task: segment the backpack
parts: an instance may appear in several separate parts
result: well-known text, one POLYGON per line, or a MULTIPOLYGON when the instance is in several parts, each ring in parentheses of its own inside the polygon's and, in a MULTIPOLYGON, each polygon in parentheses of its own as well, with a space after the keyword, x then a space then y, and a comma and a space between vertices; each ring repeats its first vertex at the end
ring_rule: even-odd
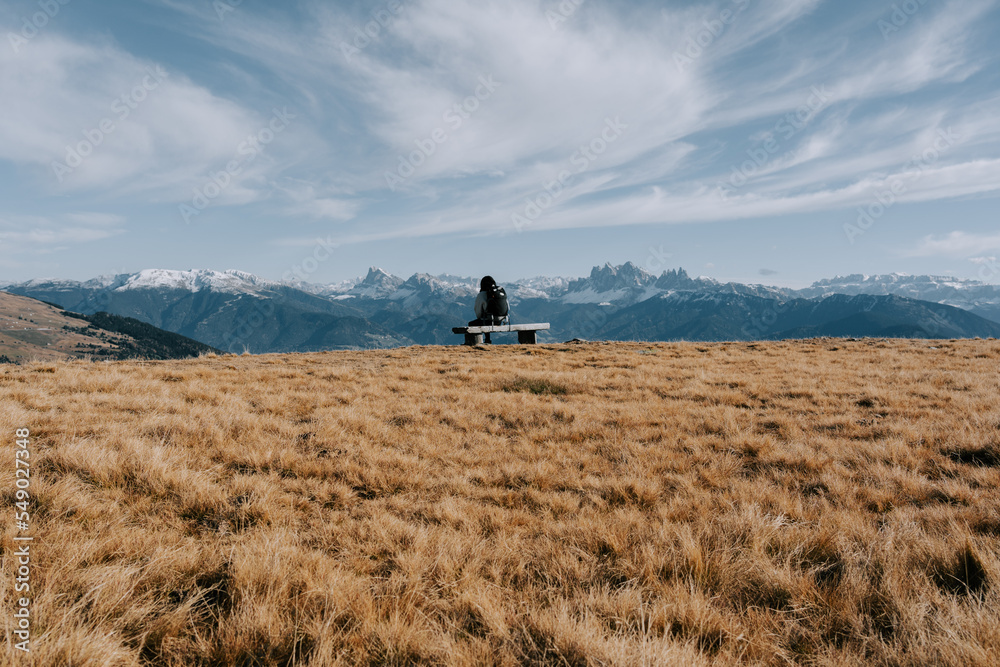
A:
POLYGON ((494 284, 487 290, 486 313, 497 319, 501 319, 507 316, 509 311, 509 307, 506 294, 504 288, 494 284))

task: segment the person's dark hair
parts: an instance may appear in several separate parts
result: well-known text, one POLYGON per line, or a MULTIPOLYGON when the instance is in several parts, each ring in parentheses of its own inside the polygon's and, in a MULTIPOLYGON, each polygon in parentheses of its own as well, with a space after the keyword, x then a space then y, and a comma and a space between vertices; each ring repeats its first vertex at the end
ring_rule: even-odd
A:
POLYGON ((480 291, 486 290, 496 285, 495 280, 491 276, 487 275, 482 278, 480 285, 480 291))

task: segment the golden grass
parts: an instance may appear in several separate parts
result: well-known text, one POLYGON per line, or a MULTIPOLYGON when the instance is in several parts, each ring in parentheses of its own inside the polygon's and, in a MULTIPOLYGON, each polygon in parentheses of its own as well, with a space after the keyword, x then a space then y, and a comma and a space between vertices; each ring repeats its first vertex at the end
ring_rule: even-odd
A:
MULTIPOLYGON (((818 340, 805 342, 444 347, 297 355, 223 356, 171 362, 53 363, 4 368, 0 375, 0 427, 11 453, 15 428, 31 428, 34 467, 33 656, 36 665, 635 664, 996 664, 1000 651, 1000 341, 868 341, 818 340)), ((8 507, 2 567, 4 629, 12 630, 13 454, 0 471, 0 491, 8 507)), ((7 665, 19 661, 8 641, 2 655, 7 665)))

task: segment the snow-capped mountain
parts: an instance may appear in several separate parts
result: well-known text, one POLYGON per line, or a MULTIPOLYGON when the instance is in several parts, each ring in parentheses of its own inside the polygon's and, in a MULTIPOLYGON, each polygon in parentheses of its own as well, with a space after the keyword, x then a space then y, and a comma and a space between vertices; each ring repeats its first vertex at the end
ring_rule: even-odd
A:
POLYGON ((919 299, 943 302, 951 297, 961 303, 966 303, 977 298, 991 298, 1000 296, 1000 286, 992 285, 974 280, 956 278, 948 276, 931 276, 927 275, 915 276, 898 273, 881 275, 854 274, 816 281, 812 286, 796 291, 800 295, 807 298, 833 293, 852 294, 893 294, 919 299))
POLYGON ((378 267, 371 267, 365 278, 345 289, 340 294, 345 296, 369 298, 374 299, 388 297, 396 292, 405 281, 401 278, 391 275, 378 267))
POLYGON ((116 291, 155 289, 181 290, 189 292, 209 291, 232 294, 257 293, 263 288, 273 288, 280 285, 243 271, 233 270, 220 271, 199 269, 191 270, 146 269, 133 274, 102 275, 90 280, 82 282, 66 280, 32 280, 15 286, 26 289, 104 289, 116 291))
POLYGON ((470 284, 458 284, 446 281, 424 273, 419 273, 412 276, 401 284, 387 299, 400 303, 403 307, 412 308, 419 308, 433 300, 442 299, 450 301, 460 299, 474 299, 479 290, 470 284))
POLYGON ((560 295, 566 292, 572 279, 561 277, 548 277, 540 276, 531 278, 518 280, 512 283, 507 290, 509 299, 516 301, 521 299, 538 298, 551 298, 555 295, 560 295))
POLYGON ((199 292, 203 290, 232 294, 257 294, 263 289, 278 287, 277 283, 265 280, 249 273, 235 270, 218 271, 208 270, 189 270, 185 271, 158 269, 147 269, 131 275, 124 283, 112 288, 117 291, 151 289, 172 289, 199 292))
MULTIPOLYGON (((653 274, 634 264, 595 266, 588 277, 574 279, 542 277, 502 282, 509 296, 512 322, 551 322, 551 330, 539 340, 590 338, 669 340, 679 338, 712 340, 821 335, 1000 336, 1000 287, 979 282, 930 276, 849 276, 823 280, 801 290, 718 281, 703 277, 692 278, 681 268, 653 274)), ((150 269, 131 274, 104 276, 83 282, 34 280, 7 287, 8 291, 60 304, 69 310, 90 314, 102 311, 135 318, 228 351, 285 351, 455 343, 451 328, 474 318, 472 307, 478 288, 479 278, 418 273, 405 279, 372 266, 364 277, 333 284, 277 283, 240 271, 150 269)))
POLYGON ((638 267, 630 261, 616 268, 608 263, 600 267, 594 267, 589 277, 576 280, 569 283, 566 293, 560 297, 564 303, 577 304, 592 303, 616 303, 627 305, 648 299, 663 291, 655 287, 656 276, 638 267))
POLYGON ((738 283, 722 283, 711 278, 701 276, 693 278, 682 268, 663 271, 658 277, 627 261, 627 263, 617 267, 606 264, 601 267, 594 267, 589 277, 571 281, 561 299, 564 303, 579 304, 589 303, 627 306, 642 302, 657 296, 678 293, 723 293, 749 295, 767 298, 786 298, 792 295, 788 290, 761 285, 749 285, 738 283))
POLYGON ((817 281, 810 287, 794 291, 796 296, 811 298, 833 294, 851 294, 894 295, 949 305, 966 310, 995 321, 1000 321, 1000 286, 969 279, 960 279, 948 276, 911 275, 894 273, 882 275, 855 274, 817 281))

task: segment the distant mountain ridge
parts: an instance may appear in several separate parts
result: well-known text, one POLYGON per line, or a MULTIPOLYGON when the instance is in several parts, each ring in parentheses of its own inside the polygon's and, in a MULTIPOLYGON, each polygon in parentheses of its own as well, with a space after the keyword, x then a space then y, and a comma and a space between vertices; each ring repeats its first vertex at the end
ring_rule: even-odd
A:
POLYGON ((35 297, 43 293, 49 302, 57 303, 68 310, 89 314, 102 311, 133 318, 205 343, 228 352, 279 352, 391 347, 410 342, 367 320, 362 312, 331 299, 238 271, 179 271, 151 269, 136 273, 100 278, 84 282, 64 281, 33 281, 7 287, 9 292, 35 297))
MULTIPOLYGON (((892 274, 880 276, 852 275, 822 280, 802 289, 720 282, 708 277, 692 277, 682 268, 666 270, 657 276, 630 262, 596 267, 584 278, 546 277, 499 281, 506 286, 514 322, 547 321, 553 326, 540 340, 590 339, 713 340, 822 336, 963 337, 1000 335, 1000 286, 945 277, 892 274)), ((85 282, 35 280, 9 286, 9 291, 50 301, 84 313, 104 311, 135 318, 228 351, 278 352, 456 343, 450 328, 473 318, 472 304, 478 289, 478 278, 418 273, 405 279, 372 266, 364 277, 334 284, 278 283, 241 271, 147 269, 134 274, 99 277, 85 282)))
POLYGON ((853 274, 817 281, 810 287, 795 291, 797 295, 808 298, 834 293, 847 294, 889 294, 950 305, 975 313, 987 319, 1000 322, 1000 286, 973 280, 964 280, 946 276, 911 276, 902 274, 869 275, 853 274))

